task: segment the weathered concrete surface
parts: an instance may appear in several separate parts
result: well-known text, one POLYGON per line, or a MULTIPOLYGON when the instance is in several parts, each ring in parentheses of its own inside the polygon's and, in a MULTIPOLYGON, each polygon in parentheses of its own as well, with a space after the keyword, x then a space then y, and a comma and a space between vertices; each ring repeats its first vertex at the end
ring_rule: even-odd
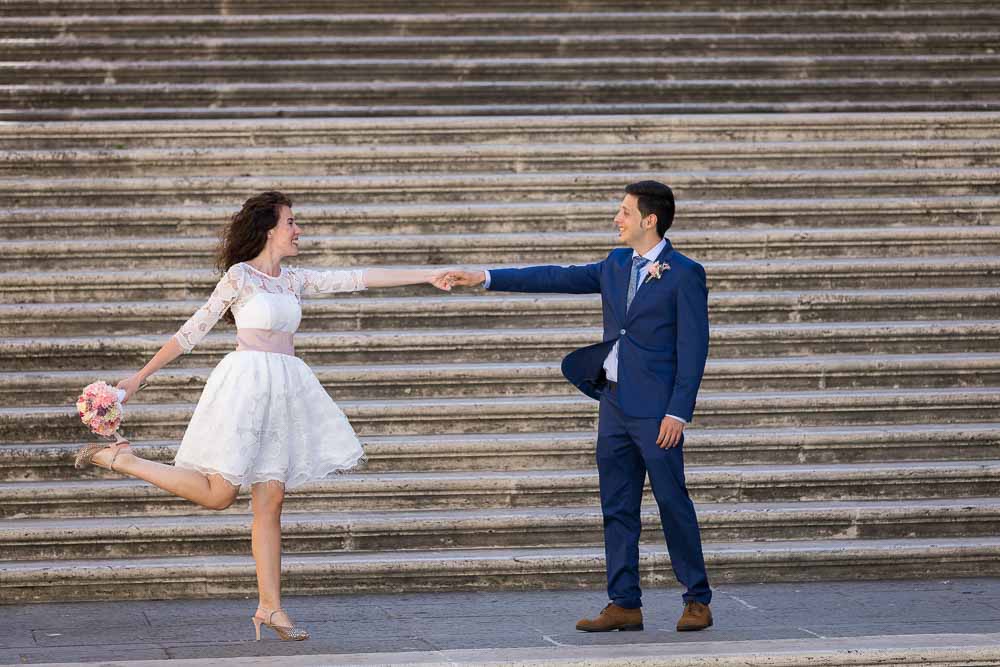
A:
POLYGON ((716 625, 706 632, 681 634, 672 629, 681 608, 677 589, 647 589, 644 598, 645 632, 586 634, 572 630, 577 618, 595 614, 604 603, 601 592, 554 591, 288 597, 284 605, 314 636, 307 642, 278 642, 271 633, 256 644, 249 619, 254 603, 250 600, 159 601, 100 603, 64 603, 4 606, 5 631, 0 637, 0 663, 23 664, 97 662, 155 667, 167 660, 177 667, 283 664, 292 665, 547 665, 572 666, 623 665, 676 667, 695 664, 716 667, 740 665, 767 666, 907 664, 964 666, 1000 664, 1000 579, 932 579, 921 581, 719 585, 712 603, 716 625))

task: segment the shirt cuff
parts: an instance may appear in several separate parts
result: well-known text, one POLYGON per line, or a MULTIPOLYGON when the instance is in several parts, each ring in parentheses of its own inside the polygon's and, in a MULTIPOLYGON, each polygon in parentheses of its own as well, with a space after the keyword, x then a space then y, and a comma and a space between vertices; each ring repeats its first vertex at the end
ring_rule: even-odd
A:
POLYGON ((490 287, 491 279, 491 275, 489 270, 484 271, 485 275, 485 279, 483 284, 484 288, 488 289, 490 287))
POLYGON ((673 415, 667 414, 665 416, 680 422, 683 424, 687 424, 688 422, 684 419, 673 415))

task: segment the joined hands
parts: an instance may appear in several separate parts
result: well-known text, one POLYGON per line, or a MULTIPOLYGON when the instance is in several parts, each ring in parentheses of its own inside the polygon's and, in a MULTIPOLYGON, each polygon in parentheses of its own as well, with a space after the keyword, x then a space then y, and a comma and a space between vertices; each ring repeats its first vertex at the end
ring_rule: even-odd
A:
POLYGON ((473 287, 481 284, 486 280, 486 275, 484 271, 468 271, 452 269, 443 272, 436 275, 432 283, 441 289, 448 291, 454 286, 473 287))
POLYGON ((441 271, 430 276, 428 282, 439 289, 446 291, 451 291, 453 283, 448 277, 450 273, 447 271, 441 271))

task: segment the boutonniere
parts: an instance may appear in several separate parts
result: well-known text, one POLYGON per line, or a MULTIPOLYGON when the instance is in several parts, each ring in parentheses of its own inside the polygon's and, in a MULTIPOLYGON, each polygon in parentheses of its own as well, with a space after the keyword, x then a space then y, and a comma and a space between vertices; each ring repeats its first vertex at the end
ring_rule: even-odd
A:
POLYGON ((653 279, 660 279, 664 271, 670 271, 671 269, 670 265, 666 262, 652 262, 648 268, 648 273, 645 282, 648 282, 653 279))

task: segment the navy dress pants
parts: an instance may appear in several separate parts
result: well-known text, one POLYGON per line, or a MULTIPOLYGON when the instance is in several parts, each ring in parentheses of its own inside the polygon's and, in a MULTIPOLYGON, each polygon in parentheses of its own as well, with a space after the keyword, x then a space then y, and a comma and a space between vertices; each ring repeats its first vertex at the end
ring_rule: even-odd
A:
POLYGON ((658 506, 672 568, 677 579, 686 590, 682 598, 708 604, 712 596, 707 577, 696 513, 685 484, 683 458, 683 442, 674 448, 664 449, 656 445, 661 419, 628 418, 621 412, 616 389, 607 388, 601 396, 596 454, 599 477, 604 530, 609 600, 624 608, 641 608, 641 593, 638 568, 641 526, 640 509, 645 478, 648 473, 654 497, 658 506))

